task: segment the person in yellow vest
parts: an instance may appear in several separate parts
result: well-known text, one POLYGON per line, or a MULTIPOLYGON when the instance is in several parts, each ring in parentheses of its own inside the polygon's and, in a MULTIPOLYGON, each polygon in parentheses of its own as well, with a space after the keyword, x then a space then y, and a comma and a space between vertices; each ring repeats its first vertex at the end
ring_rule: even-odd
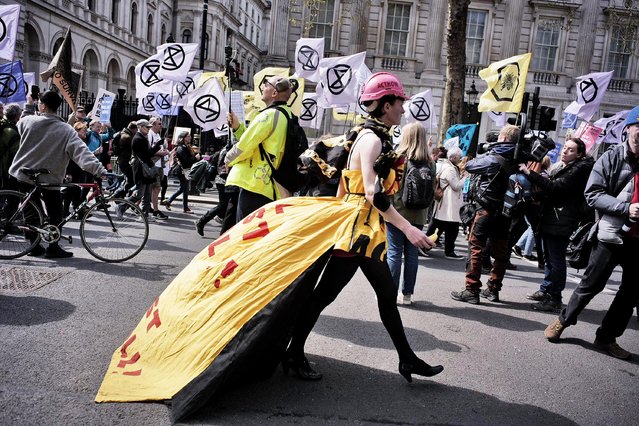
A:
POLYGON ((291 80, 281 76, 272 76, 264 81, 261 87, 262 99, 267 107, 254 118, 248 127, 239 121, 236 115, 230 111, 228 118, 229 124, 239 142, 230 149, 225 158, 226 166, 231 168, 226 184, 240 187, 237 209, 237 218, 238 222, 255 210, 275 200, 293 195, 271 179, 272 170, 266 159, 260 153, 260 143, 270 156, 274 167, 278 167, 284 152, 287 130, 287 118, 273 106, 281 106, 291 115, 290 109, 286 104, 292 93, 293 87, 291 80))

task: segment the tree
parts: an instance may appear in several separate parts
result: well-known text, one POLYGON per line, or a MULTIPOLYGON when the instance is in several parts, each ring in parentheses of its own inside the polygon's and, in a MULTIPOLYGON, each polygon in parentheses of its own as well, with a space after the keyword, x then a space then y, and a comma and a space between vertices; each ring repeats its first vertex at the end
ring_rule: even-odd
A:
POLYGON ((443 142, 446 130, 453 124, 462 122, 463 113, 466 58, 466 37, 467 17, 470 0, 448 0, 448 21, 446 37, 447 41, 447 62, 445 84, 442 106, 442 114, 440 124, 440 142, 443 142))

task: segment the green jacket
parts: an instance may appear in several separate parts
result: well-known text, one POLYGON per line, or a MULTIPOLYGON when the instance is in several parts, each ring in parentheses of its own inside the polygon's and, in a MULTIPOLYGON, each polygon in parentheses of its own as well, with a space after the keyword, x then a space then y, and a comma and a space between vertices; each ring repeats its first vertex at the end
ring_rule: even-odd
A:
POLYGON ((9 175, 8 171, 15 155, 19 147, 20 141, 20 137, 15 125, 4 118, 0 119, 0 128, 2 129, 0 133, 0 184, 4 187, 4 181, 8 179, 9 175))
MULTIPOLYGON (((247 128, 242 123, 234 133, 239 140, 226 157, 230 161, 227 165, 232 167, 227 178, 226 185, 235 185, 249 191, 260 194, 273 199, 274 190, 271 178, 272 171, 267 161, 260 154, 259 145, 263 144, 264 149, 268 153, 275 168, 279 166, 285 147, 287 128, 287 118, 275 108, 267 108, 258 114, 247 128)), ((280 189, 277 184, 275 189, 276 199, 283 198, 280 189)), ((290 109, 287 105, 282 105, 290 116, 290 109)))

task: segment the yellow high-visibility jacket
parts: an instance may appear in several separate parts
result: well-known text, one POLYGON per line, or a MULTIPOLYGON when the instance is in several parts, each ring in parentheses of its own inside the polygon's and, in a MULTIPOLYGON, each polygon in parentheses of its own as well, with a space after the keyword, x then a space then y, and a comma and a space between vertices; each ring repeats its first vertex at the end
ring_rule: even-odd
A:
MULTIPOLYGON (((231 169, 226 181, 226 185, 234 185, 265 196, 272 200, 279 199, 289 194, 283 194, 283 188, 278 185, 274 186, 271 177, 272 171, 266 159, 261 156, 259 145, 263 144, 264 149, 270 156, 274 168, 278 168, 284 152, 287 129, 287 118, 275 108, 268 108, 259 113, 247 128, 242 122, 234 134, 239 140, 234 149, 239 150, 239 155, 230 161, 228 165, 231 169)), ((281 105, 290 116, 291 112, 289 106, 281 105)))

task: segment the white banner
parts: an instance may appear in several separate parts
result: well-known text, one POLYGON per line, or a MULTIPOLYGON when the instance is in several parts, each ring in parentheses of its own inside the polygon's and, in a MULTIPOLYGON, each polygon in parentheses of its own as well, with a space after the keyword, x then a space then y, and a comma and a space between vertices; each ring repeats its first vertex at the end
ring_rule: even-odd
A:
MULTIPOLYGON (((94 117, 98 121, 102 121, 102 112, 107 108, 103 108, 103 102, 107 97, 111 97, 112 100, 115 100, 116 94, 101 88, 98 91, 92 110, 86 115, 93 121, 94 117)), ((110 117, 110 105, 109 110, 108 114, 110 117)))
POLYGON ((494 121, 495 125, 500 128, 505 126, 507 121, 507 113, 505 112, 498 112, 488 111, 487 113, 490 119, 494 121))
POLYGON ((186 78, 183 80, 174 84, 172 93, 175 106, 183 106, 186 98, 188 94, 195 90, 203 71, 199 70, 197 71, 193 71, 188 73, 186 78))
POLYGON ((323 97, 328 107, 348 105, 357 101, 359 94, 359 85, 358 72, 364 63, 366 52, 361 52, 350 56, 326 58, 320 60, 320 80, 317 91, 319 95, 323 97))
POLYGON ((29 73, 23 73, 23 79, 25 87, 25 93, 26 93, 28 97, 32 91, 32 87, 35 85, 36 79, 34 71, 29 73))
POLYGON ((215 128, 214 130, 214 134, 216 138, 224 137, 229 135, 229 127, 227 123, 226 123, 221 126, 215 128))
POLYGON ((630 110, 623 110, 611 117, 599 119, 593 124, 596 126, 603 129, 596 142, 597 144, 604 143, 620 143, 622 140, 622 135, 626 118, 630 110))
POLYGON ((317 102, 317 95, 310 93, 303 96, 301 112, 298 118, 301 127, 317 129, 320 129, 322 122, 324 111, 324 109, 319 106, 317 102))
POLYGON ((437 126, 437 119, 433 102, 433 98, 431 90, 430 89, 412 96, 409 100, 404 103, 404 109, 405 111, 404 116, 407 122, 419 122, 424 127, 429 130, 437 126))
POLYGON ((20 12, 20 5, 7 5, 5 6, 0 6, 0 58, 12 61, 14 56, 20 12))
POLYGON ((172 93, 173 82, 169 80, 164 79, 159 76, 159 72, 161 67, 161 58, 159 54, 156 54, 139 63, 135 68, 136 82, 136 97, 142 99, 148 94, 152 92, 159 93, 172 93))
POLYGON ((324 56, 324 38, 301 38, 296 42, 295 57, 295 76, 304 78, 310 81, 317 82, 319 79, 319 65, 320 61, 324 56))
POLYGON ((613 75, 613 71, 594 73, 578 77, 576 85, 577 99, 570 104, 565 110, 566 113, 573 114, 586 121, 589 121, 597 111, 607 89, 609 83, 613 75))
POLYGON ((199 125, 203 131, 211 130, 221 126, 226 122, 226 116, 228 112, 228 106, 225 101, 224 94, 217 80, 212 78, 188 95, 188 99, 183 109, 189 113, 195 124, 199 125))
POLYGON ((186 79, 191 67, 199 45, 196 43, 167 43, 157 47, 157 52, 160 62, 160 68, 158 72, 158 77, 164 79, 183 82, 186 79))

